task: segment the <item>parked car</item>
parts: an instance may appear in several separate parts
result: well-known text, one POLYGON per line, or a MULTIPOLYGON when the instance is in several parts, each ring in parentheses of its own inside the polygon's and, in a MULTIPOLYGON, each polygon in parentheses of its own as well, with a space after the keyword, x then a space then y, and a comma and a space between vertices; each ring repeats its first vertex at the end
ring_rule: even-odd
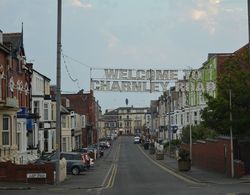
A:
POLYGON ((86 162, 85 161, 84 157, 81 153, 77 152, 63 152, 60 154, 60 158, 65 158, 67 163, 67 172, 71 172, 73 175, 77 175, 86 170, 87 166, 86 162))
POLYGON ((83 155, 86 165, 87 163, 87 168, 89 168, 93 166, 94 166, 94 159, 91 157, 93 157, 92 150, 91 150, 88 148, 80 148, 78 151, 83 155))
MULTIPOLYGON (((72 173, 73 175, 77 175, 86 170, 87 166, 83 155, 79 152, 61 152, 60 155, 60 159, 65 158, 65 159, 67 163, 67 171, 68 173, 72 173)), ((54 169, 55 167, 57 158, 56 153, 52 153, 52 154, 46 156, 42 156, 37 160, 36 160, 35 164, 53 163, 54 169)))
POLYGON ((111 145, 110 145, 109 141, 100 141, 100 143, 99 143, 101 148, 105 149, 110 148, 111 145))
POLYGON ((140 142, 140 137, 139 136, 135 136, 134 138, 134 142, 135 144, 139 144, 140 142))

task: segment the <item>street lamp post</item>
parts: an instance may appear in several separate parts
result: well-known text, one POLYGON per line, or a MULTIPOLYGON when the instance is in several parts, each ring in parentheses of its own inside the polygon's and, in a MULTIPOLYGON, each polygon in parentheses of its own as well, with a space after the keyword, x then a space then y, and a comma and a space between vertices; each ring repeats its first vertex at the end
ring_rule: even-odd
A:
POLYGON ((166 138, 166 131, 165 133, 166 128, 166 124, 167 110, 167 101, 168 103, 167 98, 168 98, 166 93, 165 91, 161 97, 160 96, 160 100, 163 104, 164 102, 164 115, 163 113, 164 121, 163 136, 163 140, 167 139, 166 138))
POLYGON ((164 128, 163 132, 164 134, 163 138, 165 139, 166 138, 165 134, 166 124, 166 120, 167 114, 168 112, 168 133, 169 149, 169 157, 171 154, 171 149, 170 151, 171 143, 171 122, 170 124, 171 118, 170 114, 171 108, 171 100, 170 91, 169 89, 169 94, 168 96, 166 92, 163 92, 165 93, 161 96, 161 100, 164 102, 165 108, 164 106, 165 111, 164 116, 164 128), (169 108, 167 111, 167 107, 169 108), (167 105, 168 103, 168 107, 167 105))
POLYGON ((60 113, 61 101, 61 25, 62 5, 62 0, 58 0, 58 9, 57 28, 57 73, 57 77, 56 84, 57 82, 56 95, 56 146, 57 144, 56 151, 57 160, 56 165, 56 183, 59 183, 60 181, 60 172, 59 163, 60 159, 61 143, 61 117, 60 113))
POLYGON ((169 120, 168 124, 168 128, 169 140, 169 157, 171 157, 171 121, 170 123, 171 119, 170 113, 171 109, 171 96, 168 96, 169 110, 168 114, 169 118, 168 120, 169 120))
POLYGON ((191 108, 190 99, 188 100, 189 112, 189 131, 190 137, 189 135, 190 141, 189 139, 190 143, 190 159, 192 163, 192 129, 191 124, 192 126, 191 121, 191 108))
POLYGON ((232 109, 231 111, 232 107, 231 94, 231 89, 229 89, 229 101, 230 117, 230 124, 231 122, 230 127, 230 143, 231 159, 231 175, 233 179, 234 176, 234 157, 233 144, 233 140, 232 125, 232 109))

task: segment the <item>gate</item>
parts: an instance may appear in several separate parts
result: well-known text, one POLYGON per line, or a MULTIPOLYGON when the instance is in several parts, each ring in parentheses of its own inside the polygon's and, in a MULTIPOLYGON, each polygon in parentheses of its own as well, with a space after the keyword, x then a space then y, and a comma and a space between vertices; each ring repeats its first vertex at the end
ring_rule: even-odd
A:
POLYGON ((237 157, 244 162, 244 163, 246 174, 250 174, 250 141, 239 141, 238 143, 237 150, 237 154, 236 158, 237 157))

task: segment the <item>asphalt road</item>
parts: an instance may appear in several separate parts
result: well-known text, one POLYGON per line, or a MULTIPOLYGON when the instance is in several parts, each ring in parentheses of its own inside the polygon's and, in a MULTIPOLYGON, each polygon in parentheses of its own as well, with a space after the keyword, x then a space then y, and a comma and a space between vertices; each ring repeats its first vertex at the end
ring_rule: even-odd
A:
POLYGON ((208 184, 196 183, 173 173, 170 174, 168 170, 164 167, 157 163, 157 161, 153 162, 144 154, 142 147, 138 145, 133 143, 133 137, 122 137, 119 141, 118 152, 114 162, 115 166, 115 170, 112 176, 111 180, 111 184, 108 188, 100 190, 100 194, 105 195, 152 195, 175 194, 181 195, 182 194, 210 194, 225 194, 229 195, 238 194, 250 194, 250 184, 224 185, 220 185, 208 184))
POLYGON ((222 195, 245 195, 250 194, 250 184, 232 184, 222 185, 210 184, 196 183, 190 180, 170 171, 158 161, 150 159, 141 146, 133 143, 133 137, 121 136, 113 143, 112 148, 105 151, 105 157, 97 161, 95 167, 91 170, 78 176, 69 176, 67 180, 60 185, 33 187, 28 190, 0 190, 0 194, 22 195, 37 194, 65 194, 69 195, 72 194, 76 195, 80 194, 99 195, 163 195, 167 194, 188 195, 194 194, 211 195, 215 194, 222 195))

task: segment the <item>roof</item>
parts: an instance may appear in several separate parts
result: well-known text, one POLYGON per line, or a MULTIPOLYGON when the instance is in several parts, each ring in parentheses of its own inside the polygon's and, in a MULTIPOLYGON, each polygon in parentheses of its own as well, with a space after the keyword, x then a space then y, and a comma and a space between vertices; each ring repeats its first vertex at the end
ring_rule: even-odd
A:
POLYGON ((42 74, 36 70, 32 68, 32 71, 37 73, 37 74, 41 76, 46 80, 51 81, 51 79, 46 76, 42 74))
POLYGON ((89 94, 61 94, 62 97, 65 97, 69 99, 70 101, 70 109, 72 109, 79 114, 87 114, 89 112, 88 108, 89 94))
MULTIPOLYGON (((104 115, 118 115, 118 111, 125 110, 130 110, 141 111, 140 113, 144 113, 145 113, 145 110, 147 114, 148 112, 149 114, 150 109, 149 107, 119 107, 116 109, 108 111, 107 109, 104 115)), ((135 113, 130 113, 133 114, 139 114, 139 113, 139 112, 135 113)))
POLYGON ((10 50, 2 44, 0 42, 0 50, 8 54, 10 53, 10 50))
POLYGON ((12 49, 18 51, 20 48, 22 52, 25 57, 25 54, 23 46, 23 33, 3 33, 3 44, 8 48, 12 50, 12 49))

